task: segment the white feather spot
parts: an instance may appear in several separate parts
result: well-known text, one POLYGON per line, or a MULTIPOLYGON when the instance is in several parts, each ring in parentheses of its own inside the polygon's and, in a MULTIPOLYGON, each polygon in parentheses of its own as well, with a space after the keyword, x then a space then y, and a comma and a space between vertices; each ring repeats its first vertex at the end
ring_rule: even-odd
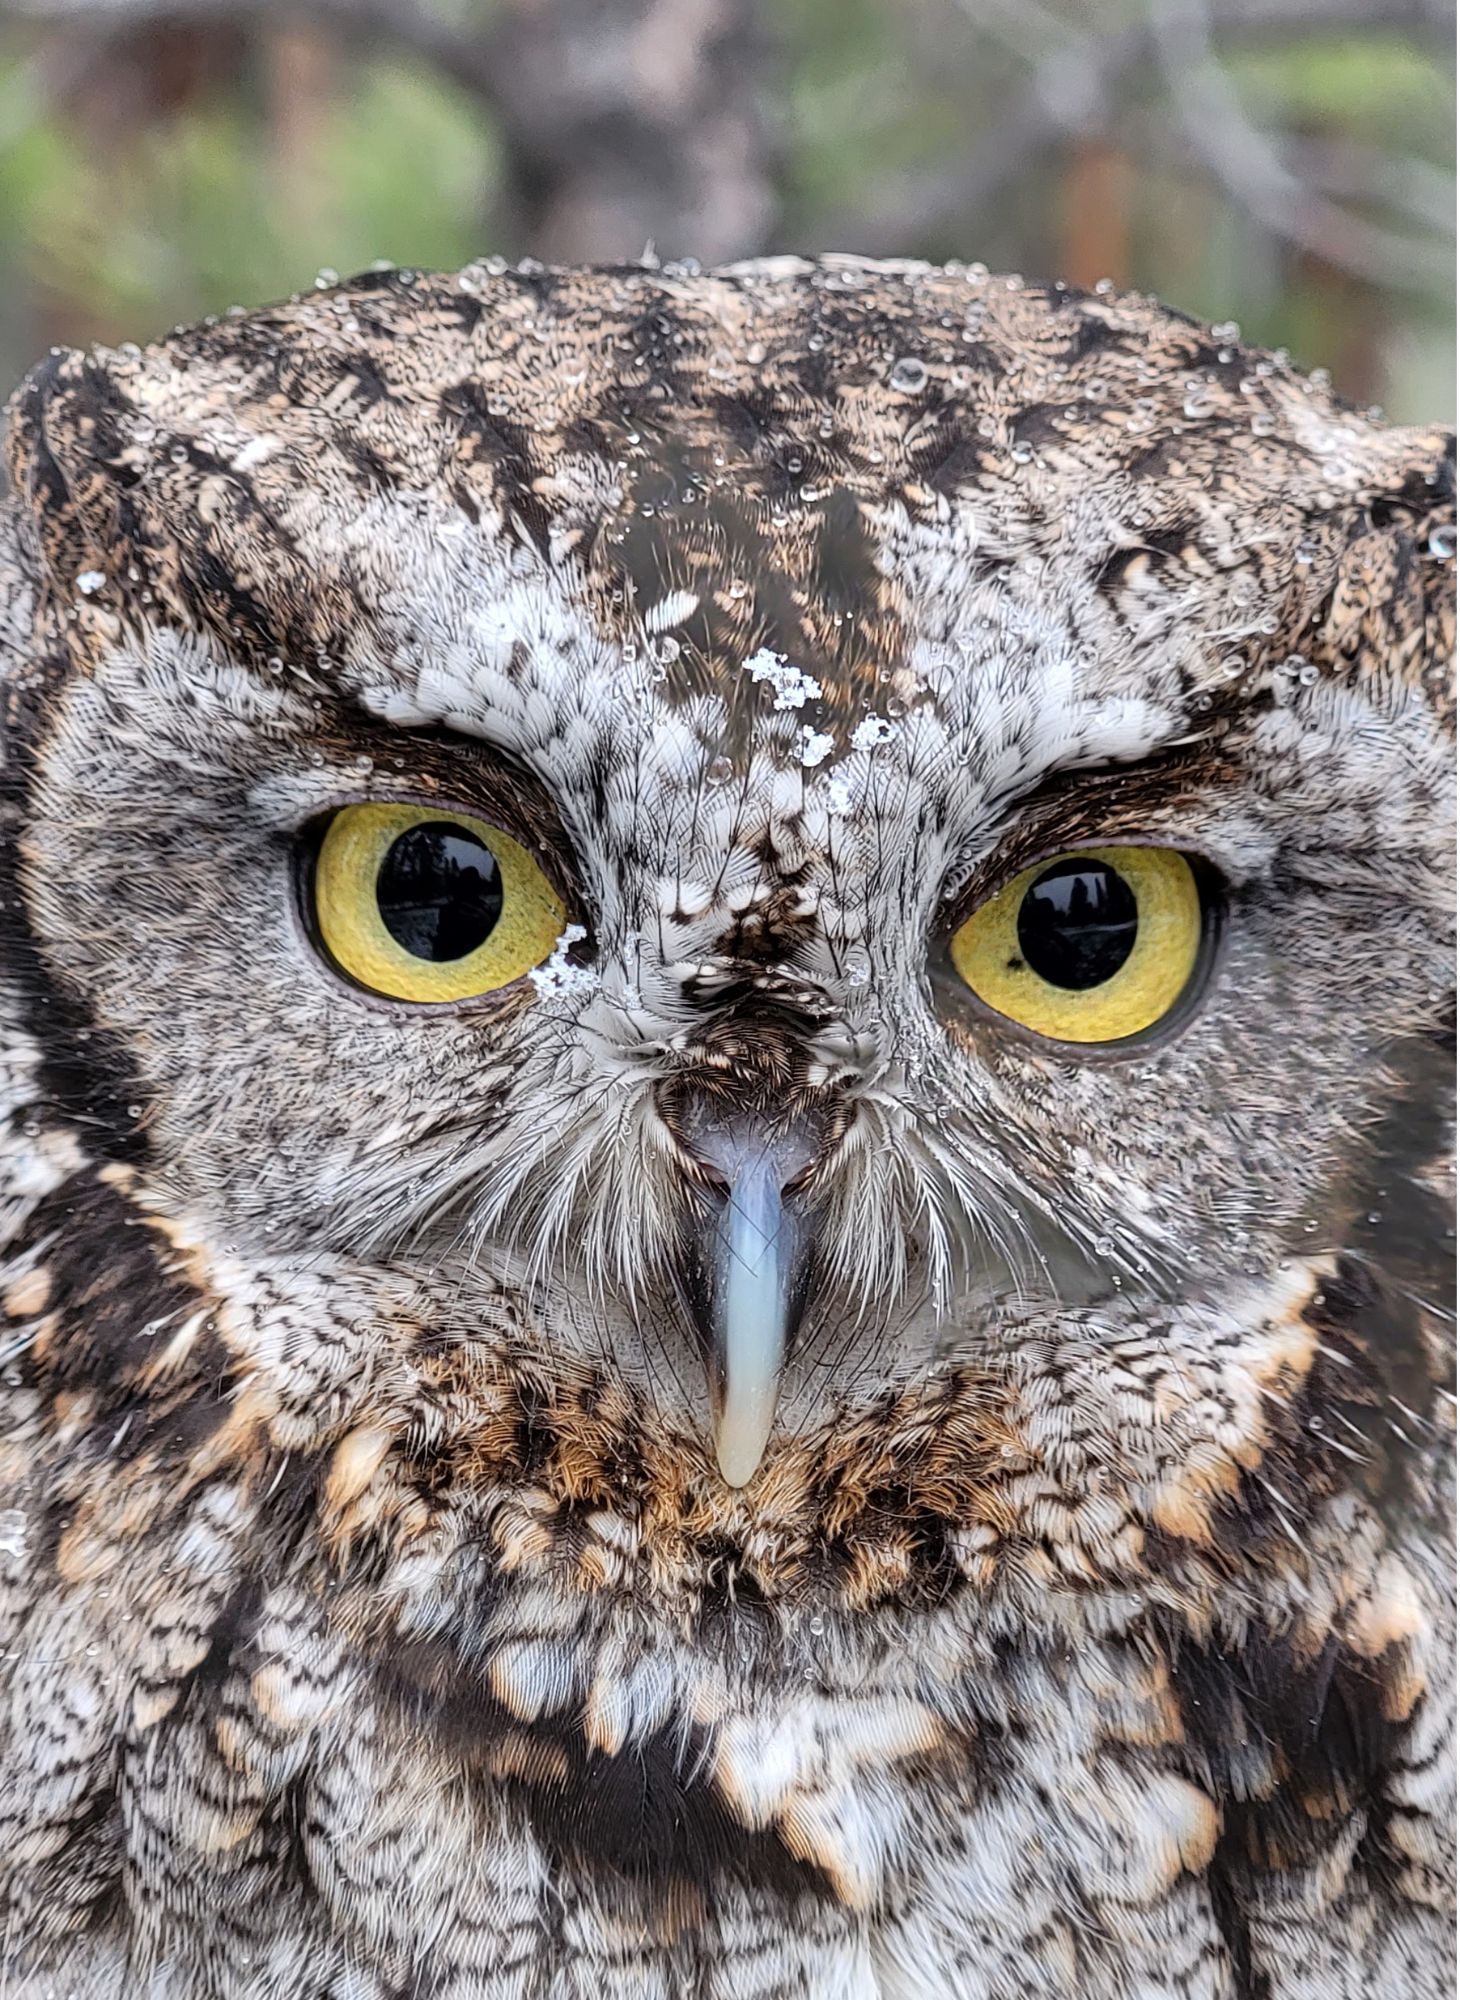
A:
POLYGON ((894 723, 884 718, 870 715, 858 723, 851 736, 852 748, 860 750, 873 750, 891 741, 898 733, 894 723))
POLYGON ((840 772, 833 772, 827 782, 826 801, 829 812, 835 816, 846 816, 852 812, 855 804, 851 783, 848 777, 840 772))
POLYGON ((653 605, 644 615, 644 628, 650 633, 661 632, 684 621, 697 609, 700 600, 696 593, 681 589, 670 593, 653 605))
POLYGON ((279 440, 268 436, 256 436, 234 454, 231 463, 234 471, 246 471, 264 462, 278 452, 281 447, 279 440))
POLYGON ((799 756, 801 765, 810 768, 820 765, 833 750, 835 739, 831 733, 817 731, 808 724, 801 731, 799 756))

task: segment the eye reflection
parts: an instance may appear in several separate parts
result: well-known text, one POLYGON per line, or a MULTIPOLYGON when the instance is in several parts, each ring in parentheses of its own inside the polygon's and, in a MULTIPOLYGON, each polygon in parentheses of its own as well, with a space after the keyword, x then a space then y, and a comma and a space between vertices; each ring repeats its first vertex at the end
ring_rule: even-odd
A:
POLYGON ((1084 991, 1112 977, 1130 956, 1136 941, 1138 914, 1136 899, 1127 881, 1110 865, 1082 856, 1058 860, 1024 892, 1015 928, 1023 963, 1039 977, 1060 988, 1084 991))
POLYGON ((460 959, 484 943, 501 917, 503 898, 500 865, 483 840, 455 822, 430 822, 402 832, 385 854, 376 881, 376 900, 385 929, 414 957, 435 963, 460 959))

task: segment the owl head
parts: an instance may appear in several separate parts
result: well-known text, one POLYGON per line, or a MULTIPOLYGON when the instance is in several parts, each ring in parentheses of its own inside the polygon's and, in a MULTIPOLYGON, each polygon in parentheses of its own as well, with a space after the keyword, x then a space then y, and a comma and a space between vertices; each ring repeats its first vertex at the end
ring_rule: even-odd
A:
POLYGON ((1356 1241, 1403 1177, 1448 992, 1446 802, 1453 462, 1439 433, 1391 429, 1238 337, 1130 296, 1036 287, 983 272, 830 258, 725 269, 384 271, 133 349, 53 354, 18 394, 9 429, 14 498, 0 531, 0 653, 7 657, 5 979, 41 1054, 36 1093, 215 1299, 260 1421, 295 1442, 323 1437, 361 1385, 416 1436, 485 1436, 481 1382, 510 1380, 522 1478, 546 1476, 522 1436, 553 1434, 553 1478, 584 1494, 675 1474, 699 1506, 754 1505, 765 1529, 834 1462, 959 1467, 990 1379, 1077 1338, 1173 1340, 1278 1296, 1312 1254, 1356 1241))

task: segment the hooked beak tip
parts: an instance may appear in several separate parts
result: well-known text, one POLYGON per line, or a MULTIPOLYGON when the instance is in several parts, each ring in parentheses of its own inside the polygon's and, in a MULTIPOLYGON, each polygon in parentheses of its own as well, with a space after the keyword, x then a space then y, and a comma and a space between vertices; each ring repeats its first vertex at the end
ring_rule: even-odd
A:
POLYGON ((729 1424, 717 1418, 714 1433, 715 1458, 721 1475, 727 1486, 738 1490, 748 1484, 758 1470, 763 1460, 771 1426, 769 1418, 762 1426, 729 1424))

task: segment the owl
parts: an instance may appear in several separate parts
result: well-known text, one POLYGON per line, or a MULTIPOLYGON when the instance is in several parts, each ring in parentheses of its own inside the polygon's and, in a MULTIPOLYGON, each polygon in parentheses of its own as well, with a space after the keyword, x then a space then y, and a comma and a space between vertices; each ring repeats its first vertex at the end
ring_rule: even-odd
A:
POLYGON ((53 351, 13 401, 0 555, 3 693, 0 1571, 0 1992, 21 2000, 1433 2000, 1451 1991, 1451 1403, 1445 1392, 1454 443, 1336 401, 1325 380, 1140 296, 830 256, 732 265, 383 271, 117 350, 53 351))

